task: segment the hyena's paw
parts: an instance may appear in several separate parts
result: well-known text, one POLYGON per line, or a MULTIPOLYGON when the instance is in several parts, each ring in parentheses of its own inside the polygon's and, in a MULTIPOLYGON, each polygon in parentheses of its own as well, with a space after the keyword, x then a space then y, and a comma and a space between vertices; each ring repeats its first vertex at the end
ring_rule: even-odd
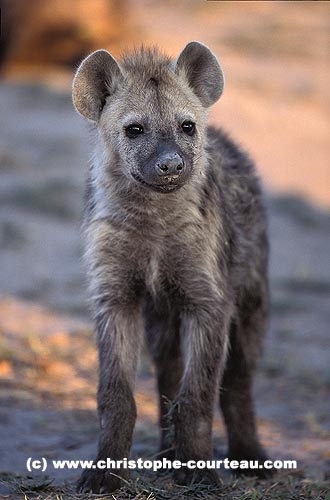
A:
POLYGON ((216 486, 220 485, 220 481, 218 476, 215 470, 211 469, 190 469, 183 467, 175 471, 174 476, 175 482, 180 485, 201 484, 216 486))
POLYGON ((82 474, 78 482, 77 487, 77 493, 94 493, 99 494, 106 493, 110 493, 118 489, 123 486, 123 481, 117 476, 122 475, 123 471, 119 471, 118 475, 112 474, 110 470, 85 470, 82 474))
POLYGON ((233 469, 232 472, 233 474, 238 476, 242 475, 247 476, 255 476, 260 479, 264 479, 273 476, 274 472, 272 469, 268 469, 263 467, 264 462, 269 459, 262 448, 258 446, 253 448, 240 448, 229 452, 229 460, 235 460, 239 462, 244 460, 250 462, 252 466, 248 468, 233 469))

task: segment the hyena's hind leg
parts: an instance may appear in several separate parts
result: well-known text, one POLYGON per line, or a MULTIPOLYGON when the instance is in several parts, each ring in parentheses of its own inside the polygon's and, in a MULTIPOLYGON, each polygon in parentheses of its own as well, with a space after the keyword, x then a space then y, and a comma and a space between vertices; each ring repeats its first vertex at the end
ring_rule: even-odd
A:
MULTIPOLYGON (((262 341, 267 325, 267 317, 268 301, 267 294, 258 293, 247 295, 241 305, 237 321, 232 323, 230 334, 230 346, 226 366, 220 388, 220 405, 224 417, 228 438, 228 455, 230 459, 241 460, 257 460, 262 463, 267 457, 258 438, 252 392, 252 384, 256 361, 261 350, 262 341)), ((270 473, 268 469, 248 469, 236 470, 244 474, 264 477, 270 473)))
POLYGON ((178 392, 183 372, 183 362, 180 343, 179 318, 164 311, 156 311, 151 301, 146 308, 146 333, 148 345, 150 351, 156 368, 157 382, 159 398, 159 422, 161 431, 160 448, 160 455, 170 459, 174 459, 175 454, 174 431, 171 418, 171 406, 178 392))

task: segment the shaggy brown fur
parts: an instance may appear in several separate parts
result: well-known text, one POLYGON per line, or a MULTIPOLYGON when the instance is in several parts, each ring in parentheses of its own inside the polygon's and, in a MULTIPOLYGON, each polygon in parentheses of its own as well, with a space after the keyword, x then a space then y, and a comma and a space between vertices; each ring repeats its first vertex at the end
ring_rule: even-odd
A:
MULTIPOLYGON (((202 43, 190 42, 175 63, 155 50, 143 49, 125 57, 118 63, 107 51, 98 51, 89 56, 78 69, 73 86, 73 101, 79 113, 97 124, 95 155, 88 182, 85 219, 86 237, 86 255, 99 349, 100 369, 98 403, 101 430, 98 459, 129 457, 136 412, 133 391, 140 344, 145 332, 156 367, 160 399, 161 449, 163 453, 181 460, 208 459, 212 457, 212 425, 214 402, 219 397, 228 433, 230 458, 263 460, 265 456, 257 436, 251 392, 252 377, 265 329, 268 307, 267 263, 268 251, 265 213, 260 189, 251 159, 220 130, 206 127, 207 109, 222 95, 223 73, 215 57, 202 43), (166 401, 173 401, 170 413, 166 401), (174 434, 168 431, 174 424, 174 434)), ((112 491, 120 485, 120 480, 109 471, 85 471, 79 484, 79 491, 112 491)), ((192 477, 188 470, 180 469, 176 477, 178 482, 218 480, 215 473, 202 471, 192 477)), ((125 478, 126 471, 114 471, 125 478)))

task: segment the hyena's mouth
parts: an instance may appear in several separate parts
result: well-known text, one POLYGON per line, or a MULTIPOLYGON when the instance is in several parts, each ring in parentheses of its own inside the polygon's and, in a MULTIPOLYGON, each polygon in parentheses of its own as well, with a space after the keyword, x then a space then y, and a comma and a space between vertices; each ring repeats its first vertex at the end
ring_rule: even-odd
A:
POLYGON ((132 171, 131 174, 134 179, 141 184, 145 185, 148 188, 158 192, 166 193, 171 192, 177 190, 182 187, 185 183, 179 183, 172 179, 167 179, 165 182, 165 180, 160 184, 149 183, 144 180, 140 174, 135 171, 132 171))

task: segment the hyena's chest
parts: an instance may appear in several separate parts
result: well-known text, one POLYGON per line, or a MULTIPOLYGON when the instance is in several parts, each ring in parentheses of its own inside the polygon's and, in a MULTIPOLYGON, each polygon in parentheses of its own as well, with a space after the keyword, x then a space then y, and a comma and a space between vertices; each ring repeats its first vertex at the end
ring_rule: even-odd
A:
POLYGON ((140 252, 141 256, 139 274, 144 286, 146 292, 154 298, 167 295, 174 284, 182 281, 183 263, 182 257, 186 254, 184 242, 178 241, 174 238, 169 236, 153 240, 146 240, 141 243, 140 252))
POLYGON ((146 260, 145 265, 143 271, 143 278, 145 287, 147 292, 153 296, 157 296, 163 289, 163 285, 166 280, 166 272, 164 268, 163 257, 163 253, 160 249, 155 252, 151 252, 146 260))
POLYGON ((111 253, 114 258, 113 262, 115 273, 121 268, 120 276, 126 282, 122 284, 126 287, 130 283, 141 291, 141 287, 148 294, 156 299, 171 299, 174 289, 184 294, 186 289, 192 286, 191 282, 205 281, 207 275, 212 278, 217 274, 216 259, 212 257, 211 246, 211 239, 206 237, 200 232, 195 231, 191 228, 186 229, 182 229, 172 233, 164 232, 145 234, 128 231, 120 237, 113 235, 111 253))
POLYGON ((191 239, 184 238, 182 234, 177 234, 162 238, 156 243, 149 245, 145 248, 142 273, 145 289, 152 297, 160 299, 164 298, 170 302, 174 291, 180 291, 180 294, 185 294, 185 289, 190 287, 192 281, 205 278, 205 274, 209 272, 215 276, 216 269, 208 270, 210 259, 205 258, 205 252, 202 251, 201 246, 191 239))

